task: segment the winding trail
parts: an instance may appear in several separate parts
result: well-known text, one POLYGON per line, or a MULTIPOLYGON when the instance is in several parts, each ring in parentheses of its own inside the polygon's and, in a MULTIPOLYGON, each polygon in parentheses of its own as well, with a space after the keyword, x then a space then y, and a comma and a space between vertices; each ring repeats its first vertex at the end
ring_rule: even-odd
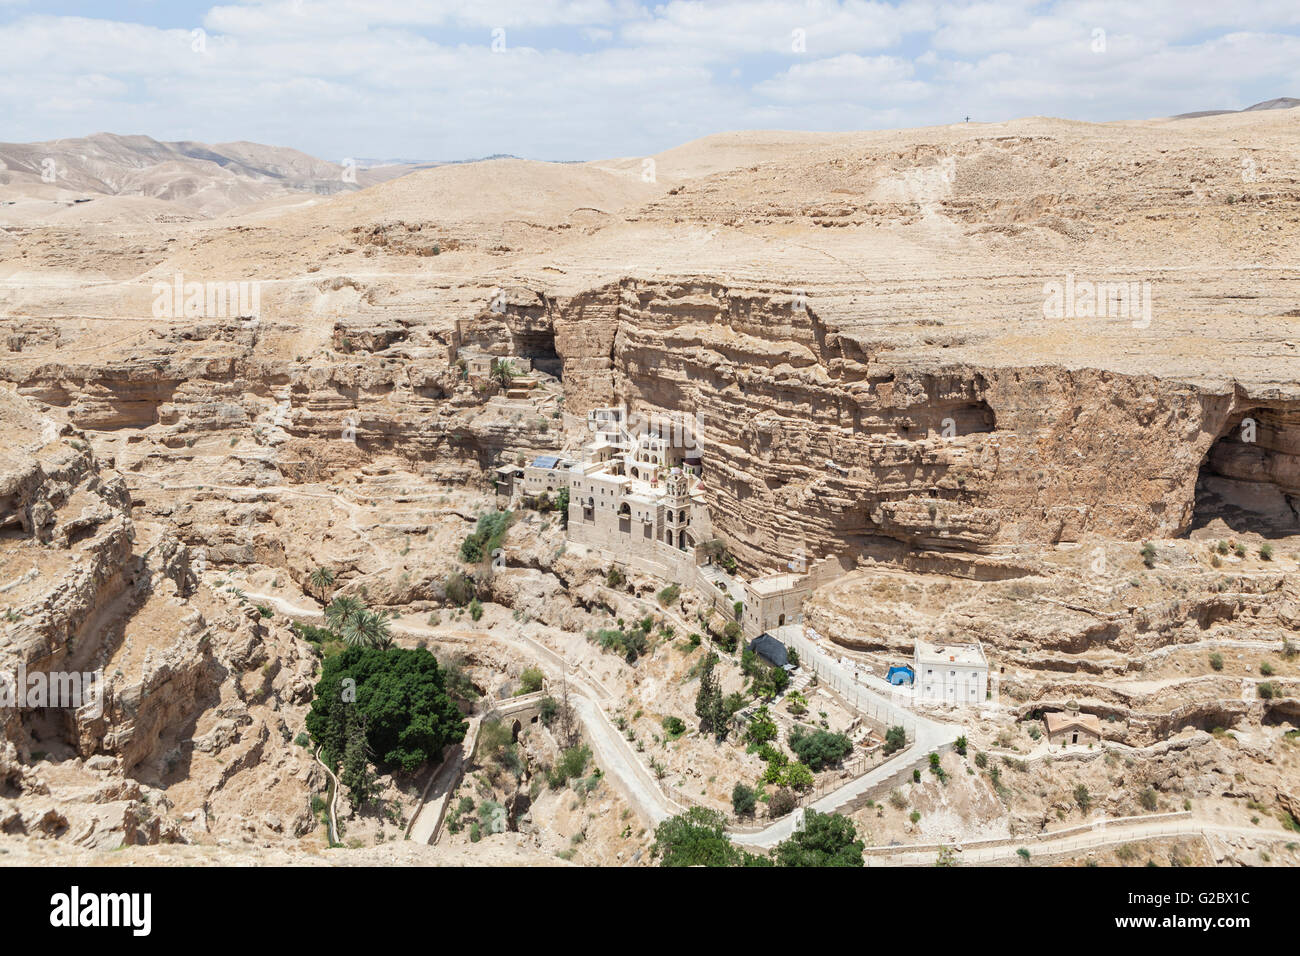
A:
POLYGON ((318 747, 314 755, 315 759, 326 772, 331 782, 331 797, 327 805, 327 820, 329 837, 331 845, 336 845, 340 843, 337 827, 337 804, 339 792, 339 782, 334 773, 320 758, 320 747, 318 747))

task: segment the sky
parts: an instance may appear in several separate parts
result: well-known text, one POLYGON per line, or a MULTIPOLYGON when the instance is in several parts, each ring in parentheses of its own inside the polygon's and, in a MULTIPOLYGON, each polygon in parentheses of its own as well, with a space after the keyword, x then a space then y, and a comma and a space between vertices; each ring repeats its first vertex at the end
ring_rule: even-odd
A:
POLYGON ((1206 109, 1235 109, 1277 96, 1300 96, 1300 0, 1074 0, 1070 2, 898 0, 770 0, 642 3, 629 0, 253 0, 215 5, 193 0, 118 1, 0 0, 0 141, 33 142, 103 131, 215 143, 241 139, 296 148, 322 158, 455 160, 502 153, 549 161, 645 156, 712 133, 741 129, 845 130, 899 128, 1044 115, 1091 121, 1138 119, 1206 109))

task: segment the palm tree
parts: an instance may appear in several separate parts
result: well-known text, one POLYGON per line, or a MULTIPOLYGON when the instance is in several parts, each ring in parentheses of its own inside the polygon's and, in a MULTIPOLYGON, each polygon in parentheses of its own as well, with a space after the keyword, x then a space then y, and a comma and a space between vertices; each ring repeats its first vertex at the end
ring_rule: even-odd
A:
POLYGON ((335 574, 332 569, 324 566, 318 566, 310 572, 308 580, 310 587, 314 589, 319 597, 323 600, 325 593, 335 583, 335 574))
POLYGON ((350 646, 386 649, 392 645, 391 629, 386 611, 378 613, 363 608, 344 625, 342 635, 345 642, 350 646))
POLYGON ((508 388, 512 379, 519 374, 513 363, 510 359, 494 359, 491 366, 490 373, 491 378, 497 381, 503 392, 508 388))
POLYGON ((366 611, 364 602, 357 598, 345 595, 341 595, 333 600, 325 609, 325 618, 327 627, 336 633, 342 633, 347 626, 360 614, 366 611))

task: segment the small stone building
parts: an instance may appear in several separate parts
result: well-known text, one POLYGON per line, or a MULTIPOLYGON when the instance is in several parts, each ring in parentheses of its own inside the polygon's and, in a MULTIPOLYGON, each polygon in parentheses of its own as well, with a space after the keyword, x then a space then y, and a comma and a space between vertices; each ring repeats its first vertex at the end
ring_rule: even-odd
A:
POLYGON ((1099 742, 1101 738, 1101 721, 1095 714, 1080 714, 1077 704, 1071 701, 1064 712, 1051 712, 1044 714, 1044 724, 1046 728, 1049 744, 1058 746, 1079 745, 1091 745, 1099 742))

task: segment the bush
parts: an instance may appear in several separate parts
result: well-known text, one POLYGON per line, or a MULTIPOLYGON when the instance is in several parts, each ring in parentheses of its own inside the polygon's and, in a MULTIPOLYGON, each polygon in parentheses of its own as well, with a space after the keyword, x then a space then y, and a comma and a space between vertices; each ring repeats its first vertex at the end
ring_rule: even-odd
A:
POLYGON ((853 751, 853 744, 847 736, 841 733, 833 733, 820 729, 814 730, 810 733, 801 724, 791 732, 788 742, 790 749, 799 757, 800 761, 816 772, 828 766, 838 764, 853 751))
POLYGON ((460 571, 454 571, 444 579, 444 595, 448 601, 458 606, 463 607, 469 603, 475 596, 475 586, 472 578, 460 571))
POLYGON ((675 716, 671 716, 663 717, 662 726, 669 740, 675 740, 681 737, 686 731, 687 727, 683 720, 675 716))
POLYGON ((790 790, 782 787, 772 794, 768 802, 768 812, 770 817, 775 819, 792 812, 798 804, 797 796, 790 790))
POLYGON ((883 751, 884 755, 888 756, 902 749, 906 746, 906 736, 904 727, 900 725, 896 725, 889 728, 885 736, 885 741, 883 751))
POLYGON ((1274 669, 1268 661, 1260 662, 1259 669, 1260 674, 1267 677, 1274 675, 1274 669))
POLYGON ((584 771, 591 757, 590 748, 584 744, 579 744, 564 751, 548 775, 548 783, 552 789, 560 789, 566 785, 570 779, 580 777, 584 771))
POLYGON ((617 565, 612 565, 608 570, 606 576, 606 585, 610 588, 621 588, 626 582, 626 577, 617 565))
POLYGON ((680 594, 680 586, 674 583, 669 585, 657 593, 657 600, 660 605, 666 608, 674 604, 678 601, 680 594))
POLYGON ((1265 543, 1258 550, 1259 557, 1263 560, 1270 562, 1273 556, 1274 550, 1271 544, 1265 543))
POLYGON ((524 670, 520 675, 517 695, 534 693, 542 690, 544 683, 544 674, 539 668, 533 667, 524 670))
POLYGON ((1281 695, 1279 691, 1271 682, 1262 682, 1257 685, 1257 694, 1260 699, 1269 700, 1281 695))
POLYGON ((1074 796, 1076 803, 1082 811, 1086 814, 1091 804, 1091 797, 1088 788, 1083 784, 1078 784, 1074 790, 1074 796))
POLYGON ((469 602, 468 610, 472 620, 476 622, 481 619, 484 609, 480 601, 476 597, 469 602))
POLYGON ((737 649, 742 633, 740 626, 734 621, 728 621, 723 630, 723 635, 720 642, 726 651, 732 654, 737 649))
POLYGON ((1216 671, 1222 671, 1224 664, 1223 658, 1221 654, 1217 652, 1209 654, 1209 663, 1212 669, 1216 671))
POLYGON ((486 514, 479 518, 475 530, 462 543, 460 550, 460 559, 467 563, 477 563, 492 556, 502 543, 513 519, 513 512, 506 511, 486 514))
POLYGON ((1150 542, 1144 542, 1140 552, 1144 565, 1149 569, 1154 567, 1155 561, 1157 554, 1156 550, 1150 542))
POLYGON ((756 811, 757 797, 754 789, 738 781, 733 788, 731 799, 734 813, 739 817, 752 817, 756 811))
POLYGON ((788 764, 782 771, 780 783, 797 791, 805 791, 811 789, 815 783, 815 779, 811 770, 803 763, 798 762, 788 764))
POLYGON ((1144 809, 1150 812, 1155 811, 1158 806, 1158 795, 1154 788, 1148 787, 1139 794, 1139 802, 1144 809))

